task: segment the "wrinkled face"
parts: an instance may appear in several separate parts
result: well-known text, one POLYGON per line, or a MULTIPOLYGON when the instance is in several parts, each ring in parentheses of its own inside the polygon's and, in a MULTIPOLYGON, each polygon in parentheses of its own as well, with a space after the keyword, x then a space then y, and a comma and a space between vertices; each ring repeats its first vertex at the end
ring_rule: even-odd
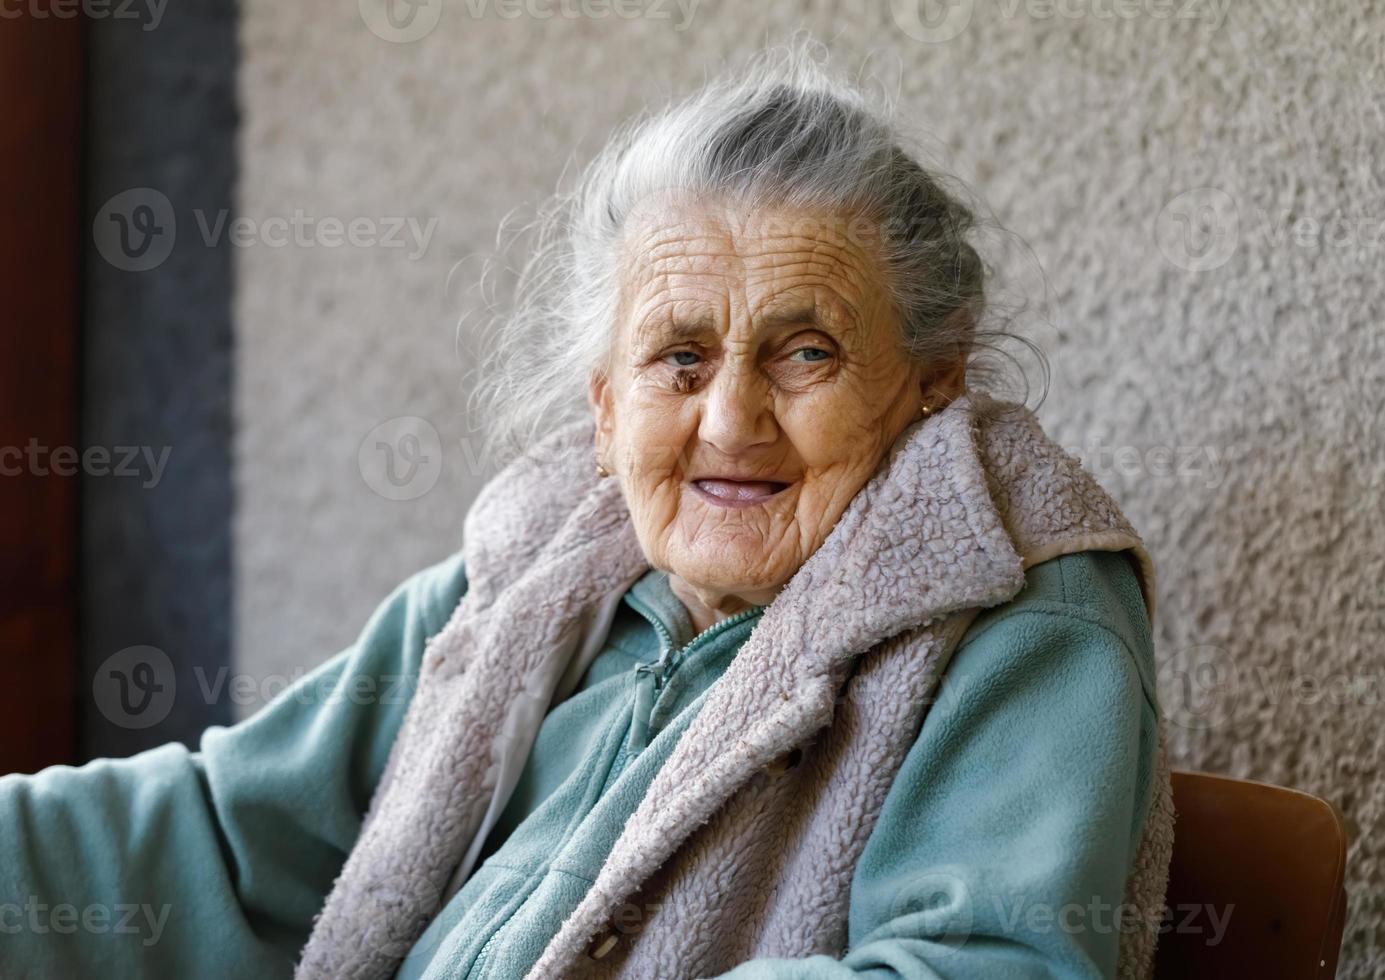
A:
POLYGON ((652 565, 669 572, 713 606, 726 606, 726 598, 764 605, 820 545, 905 426, 918 417, 924 394, 920 369, 900 349, 896 322, 868 236, 850 235, 847 219, 781 209, 742 210, 703 204, 662 211, 632 223, 627 234, 621 306, 607 374, 592 381, 598 457, 619 479, 641 543, 652 565))

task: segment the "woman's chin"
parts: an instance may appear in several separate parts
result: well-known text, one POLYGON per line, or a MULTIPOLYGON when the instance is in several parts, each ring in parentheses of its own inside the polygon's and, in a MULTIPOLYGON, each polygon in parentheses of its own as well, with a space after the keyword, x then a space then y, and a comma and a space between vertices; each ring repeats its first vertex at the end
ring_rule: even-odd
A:
POLYGON ((776 591, 792 574, 791 562, 785 560, 785 556, 766 553, 762 547, 737 546, 733 541, 721 547, 708 547, 715 542, 704 541, 692 542, 692 546, 678 552, 669 563, 671 571, 685 582, 701 591, 712 591, 735 595, 743 595, 776 591))

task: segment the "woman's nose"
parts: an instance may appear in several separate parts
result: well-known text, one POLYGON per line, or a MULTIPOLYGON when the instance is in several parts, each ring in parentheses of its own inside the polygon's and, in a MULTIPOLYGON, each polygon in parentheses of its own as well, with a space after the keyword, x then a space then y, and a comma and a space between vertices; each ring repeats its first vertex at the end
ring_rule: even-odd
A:
POLYGON ((773 412, 767 382, 752 370, 726 366, 705 389, 699 431, 699 438, 729 456, 760 446, 772 444, 777 438, 778 428, 773 412))

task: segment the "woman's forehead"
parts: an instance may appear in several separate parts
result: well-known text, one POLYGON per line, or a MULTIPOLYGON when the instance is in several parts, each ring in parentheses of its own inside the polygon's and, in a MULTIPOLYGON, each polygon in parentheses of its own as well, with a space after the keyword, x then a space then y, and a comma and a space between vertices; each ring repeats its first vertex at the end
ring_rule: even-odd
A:
POLYGON ((620 270, 624 291, 635 307, 660 302, 696 303, 700 297, 711 300, 731 289, 756 292, 758 304, 773 304, 777 307, 812 305, 823 291, 839 293, 842 301, 857 305, 882 286, 880 270, 872 252, 853 236, 845 219, 828 214, 775 208, 749 212, 726 209, 703 208, 696 210, 680 209, 646 217, 640 226, 631 229, 620 270))
POLYGON ((790 250, 809 249, 850 259, 873 260, 879 232, 874 222, 862 216, 822 209, 779 204, 760 204, 704 200, 653 204, 636 209, 626 223, 626 254, 630 257, 679 256, 685 254, 733 254, 748 258, 790 250))

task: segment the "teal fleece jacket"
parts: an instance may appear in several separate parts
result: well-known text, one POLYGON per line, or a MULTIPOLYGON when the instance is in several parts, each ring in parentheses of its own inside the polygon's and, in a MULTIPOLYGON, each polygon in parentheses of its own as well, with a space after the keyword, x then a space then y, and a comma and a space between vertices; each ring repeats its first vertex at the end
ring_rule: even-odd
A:
MULTIPOLYGON (((1015 599, 982 613, 965 633, 853 875, 846 955, 746 962, 723 976, 737 980, 857 977, 1111 976, 1121 934, 1114 918, 1149 807, 1157 713, 1150 629, 1134 573, 1122 554, 1083 551, 1035 565, 1015 599), (955 901, 919 902, 924 893, 950 894, 955 901)), ((253 716, 233 726, 208 728, 195 752, 173 743, 135 756, 0 778, 0 977, 289 977, 317 913, 354 842, 417 679, 425 640, 440 630, 467 586, 459 554, 406 580, 374 613, 356 643, 313 671, 253 716)), ((688 642, 692 631, 661 575, 653 572, 632 587, 607 643, 572 696, 550 710, 503 819, 486 841, 482 863, 420 938, 400 968, 400 978, 522 975, 584 891, 645 787, 756 620, 754 609, 688 642)))

